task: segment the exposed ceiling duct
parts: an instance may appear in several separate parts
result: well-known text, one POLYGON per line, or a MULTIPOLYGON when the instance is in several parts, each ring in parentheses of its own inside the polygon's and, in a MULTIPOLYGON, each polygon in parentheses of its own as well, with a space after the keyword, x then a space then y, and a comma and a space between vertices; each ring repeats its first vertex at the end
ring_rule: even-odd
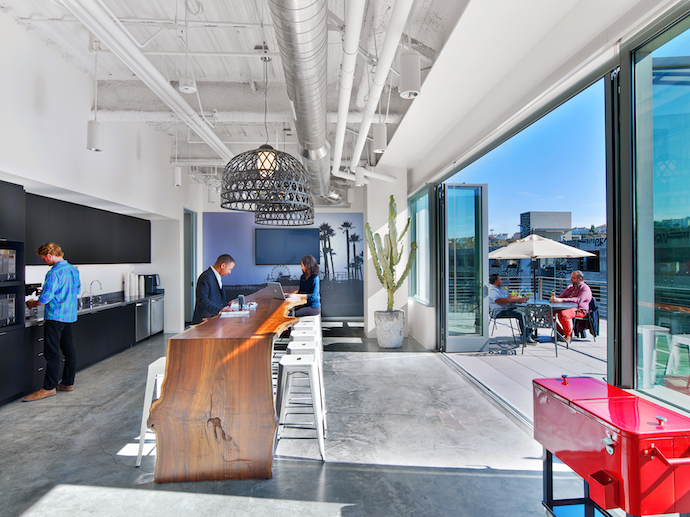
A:
POLYGON ((328 12, 326 0, 271 0, 269 2, 284 70, 289 98, 294 108, 297 137, 300 144, 300 155, 308 174, 312 195, 337 201, 343 196, 332 191, 330 183, 330 145, 327 138, 327 62, 328 40, 327 24, 328 12))

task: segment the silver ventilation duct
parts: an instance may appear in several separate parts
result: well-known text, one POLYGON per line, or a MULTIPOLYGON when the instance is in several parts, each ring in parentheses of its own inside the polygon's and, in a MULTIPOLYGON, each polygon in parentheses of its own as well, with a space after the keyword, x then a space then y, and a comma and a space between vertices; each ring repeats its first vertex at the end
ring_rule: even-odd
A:
POLYGON ((327 0, 270 0, 269 2, 283 64, 289 98, 293 104, 296 120, 296 130, 300 148, 299 154, 308 173, 311 191, 313 195, 336 201, 341 196, 331 191, 330 178, 330 145, 327 140, 326 122, 327 110, 327 15, 327 0))

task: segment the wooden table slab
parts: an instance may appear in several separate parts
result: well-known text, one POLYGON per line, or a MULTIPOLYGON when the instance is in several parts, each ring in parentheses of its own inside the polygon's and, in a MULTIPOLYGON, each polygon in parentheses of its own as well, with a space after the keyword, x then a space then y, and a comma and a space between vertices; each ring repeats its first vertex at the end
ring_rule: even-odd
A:
POLYGON ((228 318, 214 317, 168 340, 166 369, 160 397, 152 406, 148 423, 156 434, 157 453, 154 482, 167 482, 260 478, 272 478, 273 446, 277 421, 271 379, 271 356, 274 336, 299 320, 288 316, 289 308, 302 304, 273 299, 266 288, 245 298, 256 302, 259 306, 246 317, 228 318))

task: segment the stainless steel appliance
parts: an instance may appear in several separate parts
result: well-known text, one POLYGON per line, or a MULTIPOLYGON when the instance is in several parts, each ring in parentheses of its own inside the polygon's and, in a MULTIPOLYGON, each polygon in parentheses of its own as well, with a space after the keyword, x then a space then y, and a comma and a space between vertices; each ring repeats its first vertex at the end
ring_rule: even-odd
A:
POLYGON ((15 250, 7 249, 0 249, 0 282, 7 281, 13 281, 17 279, 16 258, 17 254, 15 250))
POLYGON ((136 342, 140 341, 149 337, 151 333, 150 330, 150 304, 148 300, 136 304, 135 319, 135 323, 136 331, 135 336, 136 342))
POLYGON ((150 299, 150 335, 154 335, 158 333, 163 331, 164 327, 164 297, 158 297, 150 299))
POLYGON ((0 328, 15 324, 17 322, 16 317, 16 295, 12 293, 10 294, 0 294, 0 328))
POLYGON ((148 295, 154 294, 158 294, 158 289, 160 285, 160 278, 158 274, 152 274, 150 275, 143 275, 145 280, 144 279, 145 285, 145 293, 148 295))

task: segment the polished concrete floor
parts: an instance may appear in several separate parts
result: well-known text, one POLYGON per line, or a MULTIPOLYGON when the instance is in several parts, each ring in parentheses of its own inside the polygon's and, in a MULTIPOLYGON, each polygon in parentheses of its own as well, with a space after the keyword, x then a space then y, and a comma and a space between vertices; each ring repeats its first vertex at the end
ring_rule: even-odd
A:
POLYGON ((480 352, 455 353, 445 355, 465 372, 519 414, 522 419, 531 425, 533 419, 532 402, 532 379, 558 377, 564 374, 572 377, 585 376, 606 380, 607 374, 607 321, 600 319, 600 335, 594 340, 589 333, 585 338, 573 337, 568 349, 562 341, 558 345, 558 356, 556 356, 555 347, 546 330, 541 330, 537 343, 527 345, 523 350, 520 337, 515 344, 509 319, 497 320, 496 328, 492 330, 488 348, 480 352))
MULTIPOLYGON (((227 515, 238 516, 290 515, 313 516, 541 516, 541 447, 436 353, 428 352, 411 340, 400 351, 381 351, 356 328, 336 325, 326 331, 324 366, 329 419, 325 462, 320 462, 315 434, 280 440, 272 479, 213 482, 154 484, 155 449, 144 458, 140 469, 134 468, 147 365, 165 354, 165 337, 160 335, 78 373, 75 391, 32 403, 13 402, 0 408, 0 516, 90 515, 127 516, 227 515)), ((563 467, 556 476, 560 497, 577 496, 581 491, 581 482, 563 467)))

